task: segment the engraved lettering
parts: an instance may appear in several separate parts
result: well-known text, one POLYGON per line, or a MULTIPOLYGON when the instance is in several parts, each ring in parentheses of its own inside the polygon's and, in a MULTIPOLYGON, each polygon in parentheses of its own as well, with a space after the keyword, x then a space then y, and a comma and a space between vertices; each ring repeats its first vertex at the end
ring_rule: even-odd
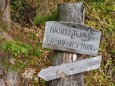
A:
POLYGON ((94 33, 90 31, 88 32, 75 30, 71 29, 71 31, 69 28, 69 30, 65 28, 60 28, 52 26, 51 25, 50 32, 50 33, 59 34, 67 36, 71 38, 75 37, 80 38, 84 40, 95 40, 96 38, 95 37, 95 33, 94 33))
POLYGON ((47 42, 48 44, 55 45, 67 48, 77 49, 82 50, 95 51, 94 46, 90 44, 87 44, 79 42, 74 42, 72 41, 70 42, 66 40, 59 40, 52 38, 48 41, 50 42, 47 42))

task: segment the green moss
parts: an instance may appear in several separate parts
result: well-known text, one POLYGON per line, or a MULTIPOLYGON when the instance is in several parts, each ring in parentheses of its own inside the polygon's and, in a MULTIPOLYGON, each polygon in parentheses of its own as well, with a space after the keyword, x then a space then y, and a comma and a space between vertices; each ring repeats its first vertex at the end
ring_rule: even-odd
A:
POLYGON ((37 15, 34 19, 34 24, 36 25, 40 25, 41 23, 45 23, 47 21, 54 21, 52 20, 56 21, 57 19, 57 13, 55 11, 50 13, 52 14, 50 15, 45 15, 37 14, 37 15))
POLYGON ((0 29, 6 30, 8 26, 7 25, 5 22, 1 21, 0 22, 0 29))
POLYGON ((6 42, 2 45, 4 46, 2 47, 4 51, 9 52, 13 53, 11 54, 15 56, 16 56, 20 54, 22 54, 26 56, 30 53, 31 49, 32 49, 31 46, 30 46, 27 44, 23 44, 19 42, 6 42))

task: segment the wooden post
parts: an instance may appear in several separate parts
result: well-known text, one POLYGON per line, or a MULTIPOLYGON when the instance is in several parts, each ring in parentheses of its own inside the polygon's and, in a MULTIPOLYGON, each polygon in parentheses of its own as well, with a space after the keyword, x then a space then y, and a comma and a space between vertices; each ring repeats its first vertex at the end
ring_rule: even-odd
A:
MULTIPOLYGON (((82 3, 65 3, 63 4, 59 4, 58 7, 59 21, 68 22, 75 23, 84 24, 84 4, 82 3)), ((67 77, 66 77, 59 79, 53 80, 49 82, 48 81, 48 86, 84 86, 84 77, 82 73, 78 74, 77 74, 67 77)), ((83 55, 70 53, 69 52, 55 51, 54 50, 53 65, 53 66, 60 65, 64 63, 67 63, 72 62, 76 59, 77 60, 81 60, 83 57, 83 55)))

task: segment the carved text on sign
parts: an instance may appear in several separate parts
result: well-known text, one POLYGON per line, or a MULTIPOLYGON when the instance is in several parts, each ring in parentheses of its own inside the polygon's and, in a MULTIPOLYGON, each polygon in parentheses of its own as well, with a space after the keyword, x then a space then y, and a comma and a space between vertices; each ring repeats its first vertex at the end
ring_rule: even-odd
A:
POLYGON ((86 54, 93 55, 97 55, 98 51, 99 44, 100 42, 101 32, 100 32, 89 27, 87 27, 82 25, 74 24, 76 25, 68 24, 69 25, 58 22, 55 22, 53 21, 51 22, 47 22, 46 25, 45 32, 44 36, 43 45, 44 48, 48 48, 58 50, 67 51, 77 53, 86 54))

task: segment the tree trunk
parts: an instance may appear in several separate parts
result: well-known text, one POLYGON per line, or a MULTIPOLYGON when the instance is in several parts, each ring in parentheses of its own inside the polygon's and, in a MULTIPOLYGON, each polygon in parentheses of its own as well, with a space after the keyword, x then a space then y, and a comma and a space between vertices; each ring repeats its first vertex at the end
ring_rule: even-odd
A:
MULTIPOLYGON (((66 3, 64 4, 59 4, 58 7, 59 21, 68 22, 75 23, 84 24, 84 7, 83 3, 66 3)), ((79 73, 81 74, 77 74, 63 78, 50 81, 49 83, 48 81, 48 86, 84 86, 84 78, 83 74, 79 73)), ((72 61, 83 59, 83 55, 70 53, 69 52, 55 51, 54 50, 53 64, 54 66, 59 65, 63 64, 61 63, 65 63, 74 62, 72 61)))
POLYGON ((11 20, 10 15, 10 0, 0 0, 0 8, 1 14, 2 14, 0 19, 2 19, 9 27, 10 25, 11 20))
MULTIPOLYGON (((5 70, 3 69, 2 64, 2 59, 3 59, 1 55, 0 60, 0 86, 20 86, 20 79, 17 73, 17 72, 12 71, 7 73, 3 71, 5 70)), ((11 21, 10 14, 10 0, 0 0, 0 22, 4 22, 8 27, 7 28, 11 27, 10 26, 11 21)), ((4 34, 9 35, 7 33, 3 31, 4 34)), ((9 60, 8 58, 7 60, 9 60)))

